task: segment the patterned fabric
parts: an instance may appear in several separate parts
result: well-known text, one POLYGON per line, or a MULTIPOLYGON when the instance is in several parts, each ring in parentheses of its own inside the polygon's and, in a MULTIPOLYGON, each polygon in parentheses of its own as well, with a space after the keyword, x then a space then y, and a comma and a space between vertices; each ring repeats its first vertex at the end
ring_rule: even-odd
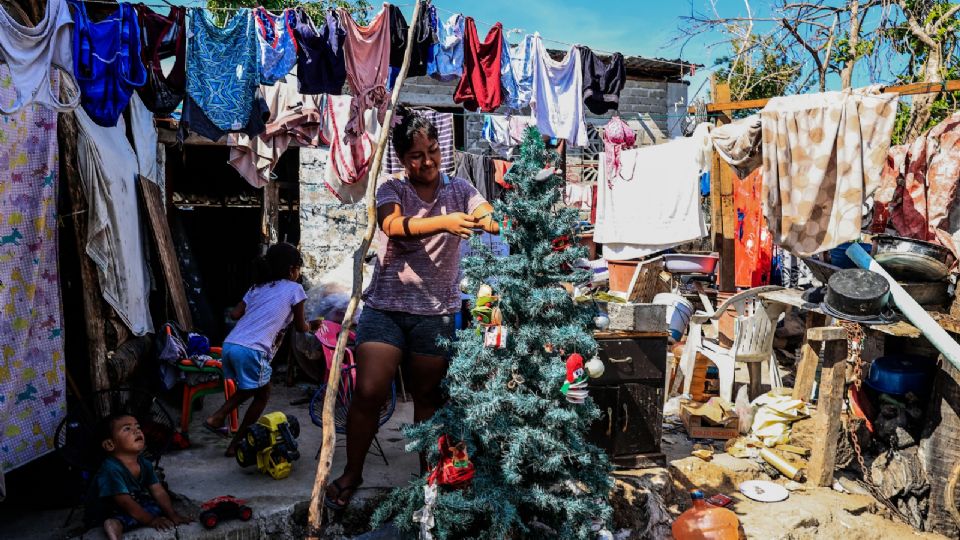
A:
POLYGON ((876 189, 890 142, 899 94, 880 94, 877 86, 858 90, 773 98, 761 112, 764 191, 764 210, 776 243, 797 254, 807 256, 830 249, 844 242, 859 239, 863 202, 876 189))
MULTIPOLYGON (((5 116, 0 124, 0 471, 9 471, 54 450, 55 429, 66 412, 64 364, 57 244, 57 112, 36 102, 21 108, 17 113, 5 116)), ((0 64, 0 104, 7 108, 17 100, 17 92, 10 80, 7 66, 0 64)))
POLYGON ((762 165, 761 144, 761 121, 759 115, 755 114, 748 117, 729 124, 715 127, 711 132, 714 147, 720 157, 730 165, 742 179, 762 165))
POLYGON ((890 148, 881 178, 881 184, 875 195, 874 220, 873 231, 883 232, 889 222, 901 236, 939 243, 957 253, 960 242, 960 222, 950 215, 956 204, 957 186, 960 175, 960 113, 955 113, 909 144, 890 148))
POLYGON ((253 15, 250 9, 240 9, 222 29, 214 24, 209 11, 199 8, 190 8, 190 33, 188 37, 187 78, 187 92, 214 125, 224 131, 241 130, 248 123, 260 77, 259 53, 253 15))
POLYGON ((463 73, 463 52, 464 18, 461 14, 455 14, 450 16, 447 21, 441 23, 437 18, 435 6, 430 6, 429 13, 438 41, 432 46, 427 66, 427 74, 435 79, 445 82, 453 81, 460 78, 463 73))
MULTIPOLYGON (((412 111, 426 118, 438 129, 438 141, 441 152, 441 163, 440 168, 442 172, 452 173, 454 169, 454 129, 453 114, 439 112, 428 109, 417 109, 412 111)), ((384 167, 384 173, 391 174, 402 172, 404 168, 394 149, 391 137, 388 144, 384 167)))
POLYGON ((257 25, 257 36, 260 54, 261 84, 272 85, 286 76, 297 63, 297 44, 294 37, 294 28, 297 24, 295 10, 286 8, 278 18, 261 7, 254 9, 255 18, 257 25))
POLYGON ((147 73, 141 59, 140 30, 136 12, 131 4, 121 3, 115 12, 106 18, 95 22, 89 19, 84 2, 71 1, 74 11, 74 73, 80 86, 82 107, 97 124, 106 127, 115 126, 135 89, 146 84, 147 73))
POLYGON ((616 179, 629 180, 633 178, 624 178, 621 174, 621 150, 633 148, 636 143, 636 134, 632 128, 618 116, 614 116, 604 128, 602 137, 604 144, 604 156, 608 182, 612 182, 616 179))

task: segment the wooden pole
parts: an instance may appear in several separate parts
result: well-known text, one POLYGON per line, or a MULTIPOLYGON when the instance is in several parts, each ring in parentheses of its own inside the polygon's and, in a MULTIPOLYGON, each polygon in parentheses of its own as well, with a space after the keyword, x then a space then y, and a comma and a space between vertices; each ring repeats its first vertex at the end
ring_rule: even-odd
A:
POLYGON ((334 407, 339 385, 342 362, 353 318, 360 301, 365 254, 370 247, 377 226, 376 203, 376 190, 396 105, 399 99, 401 89, 408 72, 415 35, 423 3, 419 0, 415 6, 407 37, 407 45, 400 71, 394 86, 370 170, 365 197, 367 202, 367 225, 364 237, 354 255, 354 270, 352 296, 345 312, 333 359, 329 368, 327 388, 324 399, 322 417, 323 429, 320 455, 309 508, 307 539, 318 540, 322 521, 322 502, 333 460, 336 441, 336 435, 334 423, 334 407))
MULTIPOLYGON (((811 334, 809 330, 804 335, 801 350, 801 354, 796 373, 792 398, 810 402, 816 377, 816 371, 819 363, 820 351, 820 343, 810 339, 811 334)), ((826 316, 818 313, 810 312, 806 316, 805 328, 810 329, 822 327, 826 324, 826 316)))
MULTIPOLYGON (((735 244, 736 214, 733 198, 733 189, 734 173, 730 166, 714 151, 711 172, 712 237, 713 247, 720 255, 719 282, 719 290, 723 292, 735 292, 735 244)), ((726 83, 717 83, 711 78, 714 99, 722 103, 730 100, 730 86, 726 83)), ((728 114, 717 119, 717 124, 722 125, 732 122, 728 114)))
POLYGON ((846 331, 840 327, 821 327, 807 330, 807 339, 825 343, 818 404, 814 420, 816 445, 811 450, 811 458, 809 464, 808 478, 813 485, 829 487, 833 484, 843 405, 846 396, 845 383, 847 350, 846 331))

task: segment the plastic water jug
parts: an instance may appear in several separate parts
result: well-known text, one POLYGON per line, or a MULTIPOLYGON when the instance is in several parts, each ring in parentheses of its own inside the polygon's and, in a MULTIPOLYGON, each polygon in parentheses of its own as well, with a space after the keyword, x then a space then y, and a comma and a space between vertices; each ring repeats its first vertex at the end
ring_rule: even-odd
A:
POLYGON ((693 507, 682 513, 673 524, 672 531, 676 540, 739 540, 739 521, 735 513, 727 509, 711 505, 705 501, 703 493, 697 489, 691 492, 693 507))

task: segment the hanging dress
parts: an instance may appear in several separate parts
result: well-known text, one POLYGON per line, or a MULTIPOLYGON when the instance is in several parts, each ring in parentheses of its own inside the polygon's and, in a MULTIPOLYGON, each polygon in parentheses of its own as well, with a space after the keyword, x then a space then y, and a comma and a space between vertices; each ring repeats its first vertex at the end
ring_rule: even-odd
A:
POLYGON ((626 76, 623 54, 615 52, 610 59, 610 64, 604 64, 602 60, 587 47, 578 47, 582 68, 583 100, 588 109, 594 114, 603 115, 612 110, 618 109, 620 94, 625 84, 626 76))
POLYGON ((147 74, 141 59, 140 32, 136 13, 132 5, 123 3, 108 17, 99 21, 92 21, 87 14, 84 2, 71 2, 74 8, 74 72, 80 87, 82 107, 93 121, 104 127, 114 127, 136 88, 146 83, 147 74))
POLYGON ((351 141, 347 142, 346 124, 352 114, 354 97, 345 96, 328 96, 323 113, 323 127, 320 135, 322 142, 330 146, 330 156, 324 174, 324 181, 327 187, 342 203, 354 203, 362 201, 365 195, 371 161, 376 147, 376 139, 379 134, 380 126, 372 109, 363 112, 364 130, 359 137, 353 137, 351 141))
POLYGON ((530 105, 532 114, 541 133, 555 138, 564 139, 574 146, 584 146, 589 142, 584 120, 582 90, 582 73, 579 54, 572 46, 562 61, 554 61, 545 49, 539 36, 535 34, 533 43, 534 53, 534 72, 532 96, 530 105))
POLYGON ((156 114, 168 115, 174 111, 183 99, 186 89, 186 29, 185 20, 186 10, 179 6, 171 6, 168 16, 160 15, 142 3, 135 6, 141 33, 141 58, 147 71, 147 79, 145 84, 138 88, 138 94, 148 110, 156 114), (164 75, 160 61, 170 57, 176 57, 169 75, 164 75))
POLYGON ((73 57, 70 31, 73 21, 67 3, 63 0, 47 0, 44 18, 35 26, 24 26, 11 17, 6 9, 0 9, 0 26, 9 30, 0 31, 0 62, 7 63, 11 83, 15 90, 16 97, 12 104, 0 101, 0 114, 14 114, 30 103, 35 102, 59 112, 68 112, 79 106, 81 97, 78 84, 73 74, 73 57), (62 102, 56 94, 50 75, 52 67, 58 68, 60 85, 66 81, 73 90, 73 97, 66 102, 62 102))
POLYGON ((261 75, 261 84, 272 85, 286 76, 297 63, 297 43, 294 36, 294 28, 296 24, 296 15, 293 9, 284 9, 280 16, 275 16, 262 7, 258 7, 253 10, 256 23, 261 75))
POLYGON ((297 56, 297 72, 300 94, 325 94, 338 95, 342 94, 347 75, 343 48, 344 46, 345 33, 333 11, 327 11, 325 23, 318 30, 304 9, 297 7, 294 31, 298 43, 297 56))
POLYGON ((339 8, 340 21, 346 33, 344 48, 348 81, 353 98, 348 121, 344 129, 349 141, 364 134, 363 112, 370 109, 376 109, 378 121, 382 124, 389 99, 385 86, 389 71, 390 47, 390 28, 388 10, 383 8, 368 26, 358 26, 347 9, 339 8))
POLYGON ((501 84, 501 67, 503 44, 502 25, 498 22, 490 29, 484 42, 479 41, 474 19, 466 16, 464 26, 464 74, 457 87, 454 96, 454 102, 462 104, 469 111, 481 110, 485 112, 493 112, 503 103, 503 94, 501 84))
POLYGON ((441 23, 437 18, 435 6, 431 5, 428 12, 438 41, 431 46, 427 68, 427 74, 437 80, 444 82, 454 81, 463 75, 463 57, 464 16, 460 14, 451 15, 446 21, 441 23))
POLYGON ((223 28, 217 27, 206 9, 190 8, 190 30, 187 60, 187 92, 197 106, 214 126, 223 131, 231 131, 243 129, 250 117, 260 80, 259 53, 253 14, 250 9, 239 9, 223 28))

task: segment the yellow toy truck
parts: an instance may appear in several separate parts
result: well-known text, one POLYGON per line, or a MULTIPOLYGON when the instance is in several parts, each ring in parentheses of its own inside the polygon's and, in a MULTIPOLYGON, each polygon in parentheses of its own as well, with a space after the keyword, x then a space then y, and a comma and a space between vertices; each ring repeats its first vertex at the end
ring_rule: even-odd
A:
POLYGON ((256 464, 259 471, 279 480, 288 477, 292 471, 292 462, 300 458, 297 440, 300 433, 300 426, 296 417, 279 412, 273 412, 264 415, 254 424, 249 427, 236 452, 236 460, 241 467, 247 467, 256 464))

